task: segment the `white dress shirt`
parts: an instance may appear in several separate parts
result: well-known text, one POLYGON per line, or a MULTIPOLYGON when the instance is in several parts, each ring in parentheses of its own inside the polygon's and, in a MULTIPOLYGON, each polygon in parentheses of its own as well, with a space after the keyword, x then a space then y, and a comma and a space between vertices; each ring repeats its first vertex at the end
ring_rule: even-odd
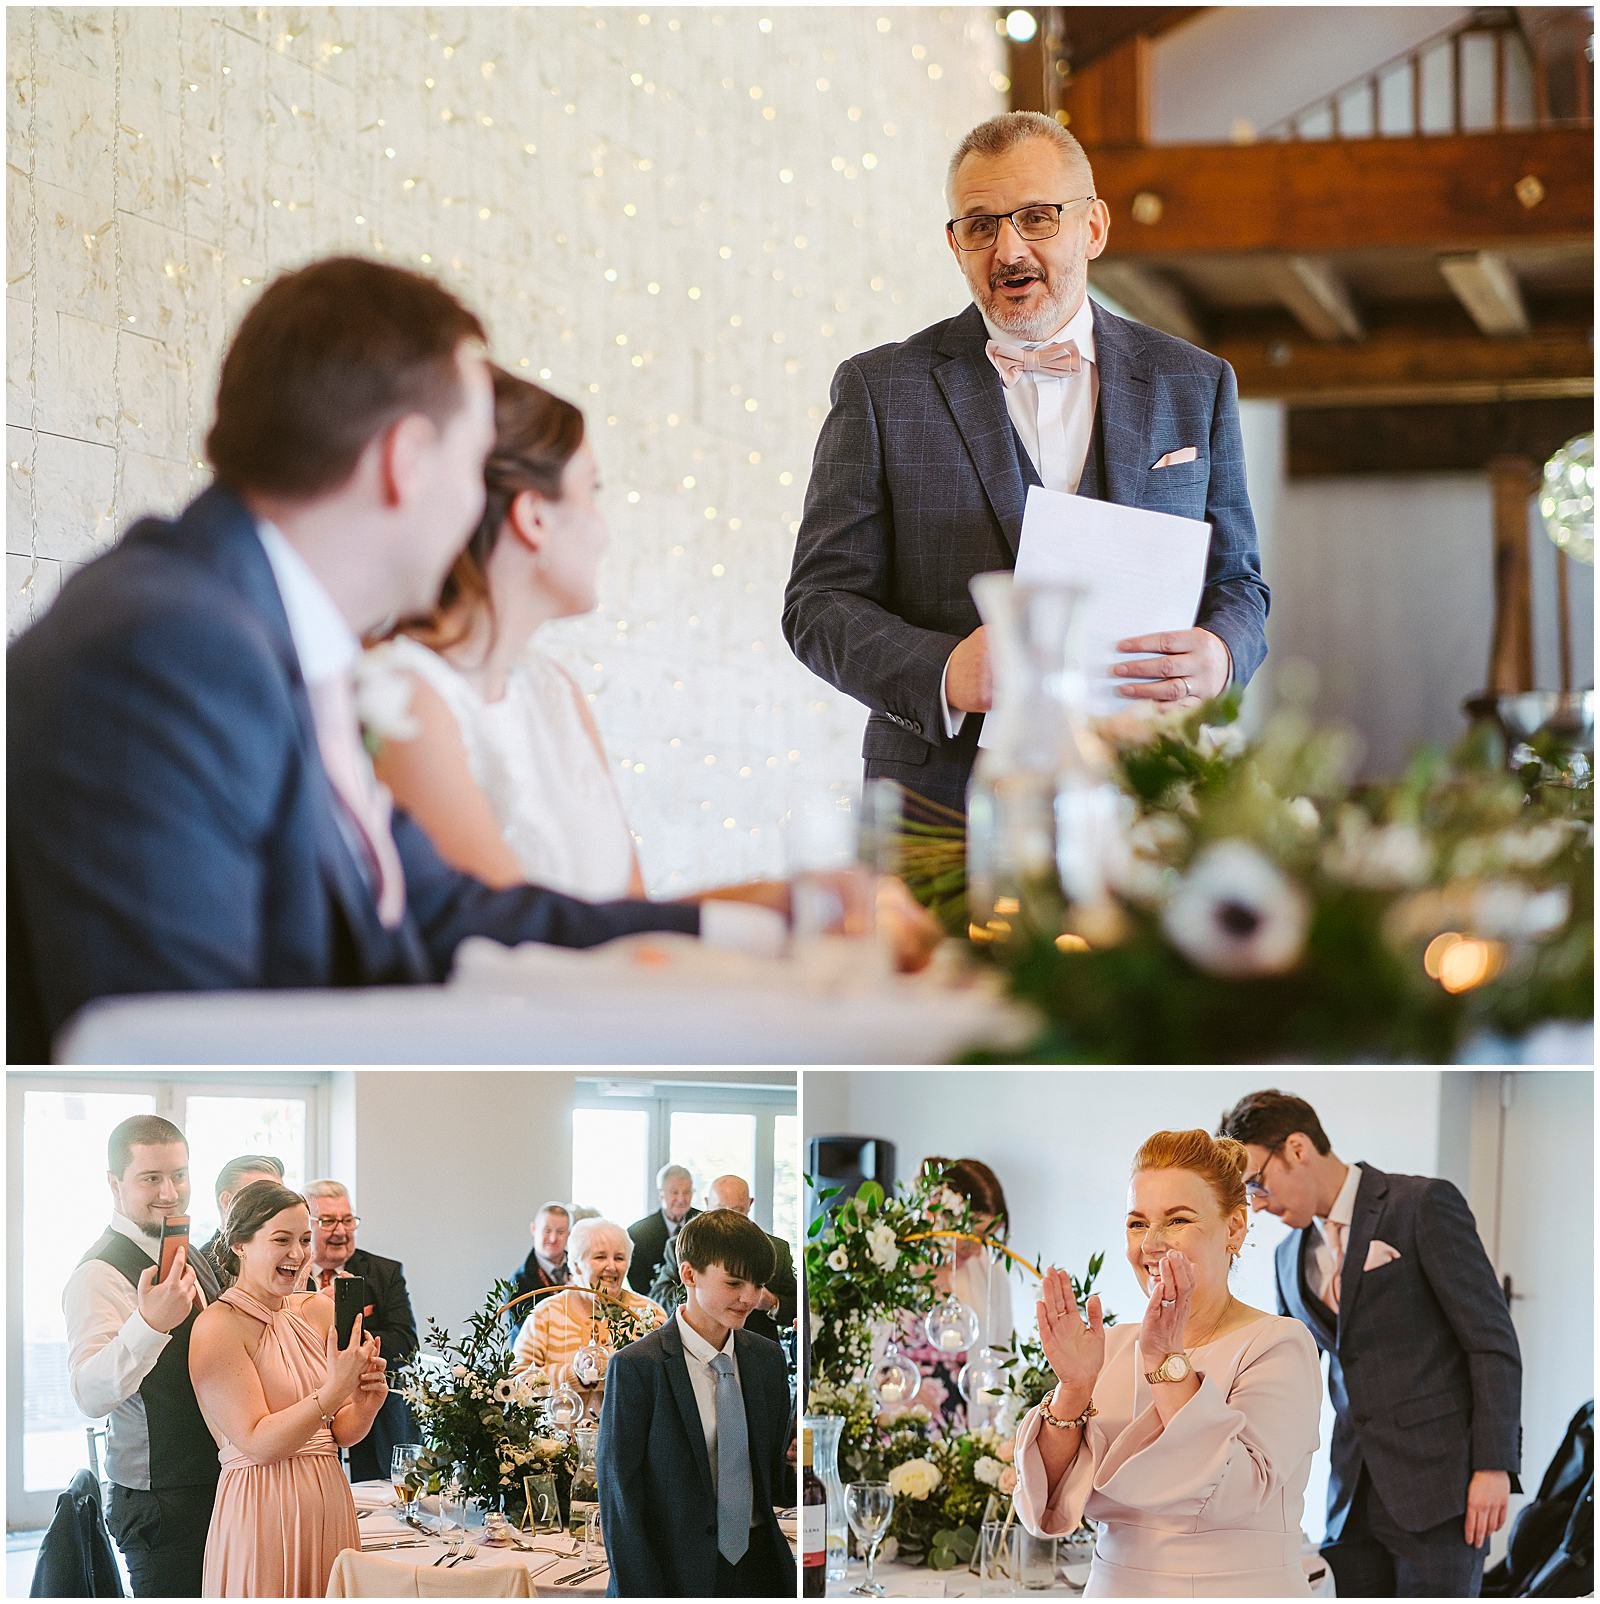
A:
MULTIPOLYGON (((111 1417, 105 1469, 107 1479, 123 1487, 148 1489, 150 1485, 149 1441, 145 1407, 138 1390, 172 1338, 150 1326, 138 1311, 136 1289, 117 1268, 98 1258, 76 1266, 63 1289, 62 1304, 68 1336, 69 1387, 76 1405, 89 1418, 111 1417)), ((128 1219, 114 1211, 109 1228, 133 1242, 155 1265, 159 1244, 128 1219)))
MULTIPOLYGON (((718 1456, 716 1410, 717 1374, 711 1367, 711 1362, 718 1352, 726 1353, 732 1362, 734 1386, 742 1388, 733 1331, 730 1327, 721 1349, 715 1349, 692 1328, 680 1307, 675 1315, 704 1436, 711 1469, 713 1489, 717 1486, 718 1456)), ((752 1509, 752 1530, 757 1523, 752 1509)))
MULTIPOLYGON (((1045 489, 1075 494, 1082 478, 1092 434, 1099 384, 1094 342, 1092 305, 1086 293, 1076 313, 1054 334, 1044 341, 1020 341, 984 316, 984 323, 991 339, 1029 349, 1039 345, 1075 341, 1084 365, 1079 374, 1024 373, 1003 392, 1007 413, 1045 489)), ((964 723, 966 712, 952 708, 946 693, 947 678, 940 681, 947 737, 954 739, 964 723)))
POLYGON ((1308 1284, 1319 1297, 1326 1286, 1334 1261, 1334 1254, 1327 1227, 1329 1221, 1341 1226, 1346 1244, 1362 1172, 1360 1164, 1350 1164, 1344 1182, 1327 1215, 1316 1217, 1318 1236, 1313 1246, 1308 1284))

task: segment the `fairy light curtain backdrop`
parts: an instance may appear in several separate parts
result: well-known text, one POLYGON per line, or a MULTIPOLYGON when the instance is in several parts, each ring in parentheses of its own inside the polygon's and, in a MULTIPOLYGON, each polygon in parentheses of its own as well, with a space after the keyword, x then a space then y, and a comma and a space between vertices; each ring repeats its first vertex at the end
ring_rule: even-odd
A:
POLYGON ((941 245, 943 167, 962 132, 1005 106, 1004 46, 990 9, 348 8, 14 8, 7 11, 7 582, 10 631, 42 613, 72 569, 106 548, 139 513, 175 511, 206 482, 202 446, 222 350, 241 313, 272 274, 330 252, 366 253, 437 274, 484 317, 496 359, 582 405, 599 459, 613 533, 598 614, 559 627, 546 641, 591 694, 653 891, 782 870, 779 817, 804 796, 856 787, 862 711, 797 665, 778 631, 781 601, 815 438, 838 361, 945 316, 961 297, 941 245))

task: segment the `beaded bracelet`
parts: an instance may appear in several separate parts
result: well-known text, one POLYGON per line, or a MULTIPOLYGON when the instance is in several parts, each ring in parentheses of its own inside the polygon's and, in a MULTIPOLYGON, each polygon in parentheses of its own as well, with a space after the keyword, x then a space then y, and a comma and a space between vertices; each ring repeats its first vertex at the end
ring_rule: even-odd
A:
POLYGON ((1040 1410, 1043 1420, 1050 1426, 1063 1430, 1084 1428, 1090 1418, 1099 1413, 1091 1399, 1083 1412, 1076 1418, 1069 1420, 1062 1420, 1052 1414, 1046 1401, 1040 1405, 1040 1410))

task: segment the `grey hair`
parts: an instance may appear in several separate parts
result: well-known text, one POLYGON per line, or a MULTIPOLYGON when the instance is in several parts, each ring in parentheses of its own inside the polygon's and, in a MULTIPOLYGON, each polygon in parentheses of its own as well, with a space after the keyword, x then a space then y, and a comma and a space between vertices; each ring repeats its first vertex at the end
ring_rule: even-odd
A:
POLYGON ((304 1191, 305 1197, 327 1197, 342 1196, 348 1198, 350 1194, 348 1189, 344 1184, 332 1179, 317 1179, 306 1185, 304 1191))
POLYGON ((658 1172, 656 1178, 656 1187, 659 1193, 671 1180, 678 1179, 687 1181, 693 1186, 693 1177, 690 1171, 683 1166, 675 1163, 670 1163, 663 1166, 658 1172))
POLYGON ((583 1265, 587 1249, 595 1237, 608 1232, 615 1233, 625 1246, 626 1262, 631 1265, 634 1243, 625 1228, 616 1222, 600 1217, 580 1219, 572 1228, 568 1240, 568 1260, 576 1265, 583 1265))
POLYGON ((997 115, 971 129, 957 146, 949 162, 946 181, 946 199, 954 213, 954 186, 958 170, 967 156, 974 154, 989 157, 1004 155, 1026 139, 1039 139, 1051 142, 1066 161, 1082 166, 1089 179, 1089 188, 1093 190, 1093 175, 1087 155, 1078 139, 1052 117, 1033 111, 1017 111, 997 115))
POLYGON ((571 1212, 568 1204, 558 1201, 550 1201, 541 1204, 534 1214, 535 1221, 546 1214, 559 1214, 571 1220, 571 1212))

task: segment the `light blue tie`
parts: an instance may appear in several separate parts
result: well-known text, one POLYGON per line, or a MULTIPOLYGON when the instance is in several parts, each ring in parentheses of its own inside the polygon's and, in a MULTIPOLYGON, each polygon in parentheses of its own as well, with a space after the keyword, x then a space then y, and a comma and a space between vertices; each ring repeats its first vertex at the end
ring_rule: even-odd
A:
POLYGON ((737 1564, 748 1551, 753 1502, 747 1424, 743 1399, 729 1353, 716 1353, 710 1362, 717 1379, 715 1403, 717 1438, 717 1520, 718 1552, 729 1564, 737 1564))

